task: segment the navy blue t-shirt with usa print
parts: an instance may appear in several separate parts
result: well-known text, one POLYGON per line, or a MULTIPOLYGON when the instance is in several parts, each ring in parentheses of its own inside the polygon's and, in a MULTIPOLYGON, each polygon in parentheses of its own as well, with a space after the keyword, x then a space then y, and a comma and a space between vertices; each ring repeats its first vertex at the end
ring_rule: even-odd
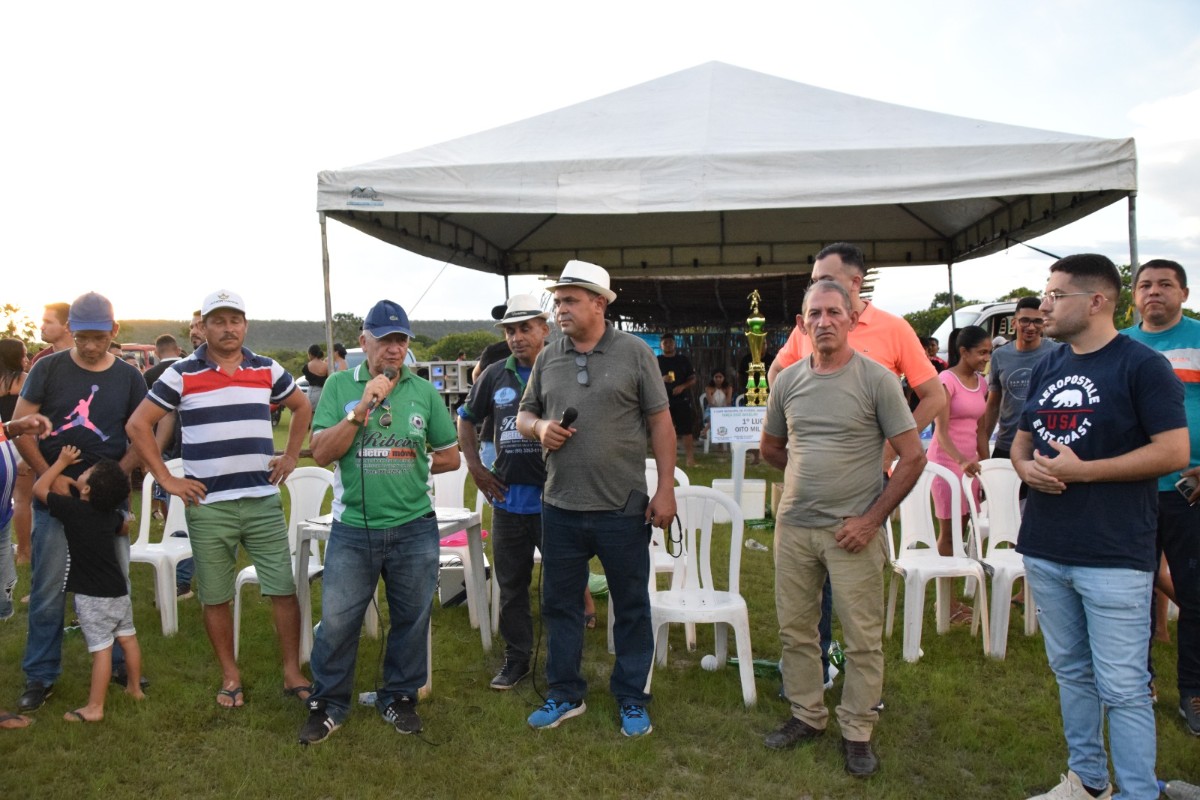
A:
MULTIPOLYGON (((1083 461, 1117 457, 1147 445, 1153 435, 1187 426, 1182 385, 1161 354, 1125 336, 1117 336, 1098 351, 1077 356, 1069 346, 1057 348, 1033 368, 1026 403, 1019 421, 1019 430, 1031 433, 1036 451, 1051 458, 1059 454, 1049 442, 1056 441, 1066 445, 1083 461)), ((1157 478, 1152 477, 1141 480, 1070 484, 1059 496, 1030 490, 1016 549, 1022 554, 1068 565, 1155 571, 1155 552, 1157 500, 1157 478)))

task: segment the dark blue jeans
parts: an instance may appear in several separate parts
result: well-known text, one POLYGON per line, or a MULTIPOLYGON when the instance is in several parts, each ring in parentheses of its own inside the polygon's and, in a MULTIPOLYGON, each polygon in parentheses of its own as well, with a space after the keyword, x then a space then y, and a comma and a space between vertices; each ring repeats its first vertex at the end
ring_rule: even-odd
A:
MULTIPOLYGON (((1176 596, 1176 603, 1180 609, 1177 627, 1178 676, 1177 681, 1181 696, 1190 696, 1200 693, 1200 504, 1191 507, 1176 491, 1159 493, 1158 523, 1158 551, 1166 556, 1176 596)), ((1153 629, 1154 603, 1151 607, 1153 629)))
POLYGON ((823 684, 829 682, 829 673, 830 659, 829 652, 832 641, 832 590, 830 578, 827 574, 822 590, 821 613, 818 625, 818 632, 820 641, 823 684))
POLYGON ((575 512, 543 504, 543 584, 542 617, 548 633, 546 672, 550 699, 578 702, 586 696, 587 684, 580 671, 584 634, 584 594, 588 581, 588 561, 595 555, 601 560, 608 582, 614 625, 615 662, 609 689, 621 704, 646 705, 651 697, 644 691, 654 651, 648 584, 650 571, 649 548, 649 528, 641 515, 631 516, 615 512, 575 512))
POLYGON ((492 545, 494 573, 493 579, 499 582, 499 632, 506 642, 505 658, 518 662, 530 662, 533 646, 533 627, 530 594, 534 549, 542 546, 542 522, 540 514, 513 514, 501 508, 493 508, 492 545))
POLYGON ((383 682, 378 688, 376 707, 382 714, 393 701, 406 696, 416 703, 418 689, 427 682, 427 632, 438 575, 439 546, 436 521, 432 514, 393 528, 365 530, 334 521, 325 557, 323 579, 322 616, 310 658, 316 699, 326 702, 325 712, 341 724, 349 714, 362 620, 381 576, 384 582, 390 621, 383 666, 383 682))

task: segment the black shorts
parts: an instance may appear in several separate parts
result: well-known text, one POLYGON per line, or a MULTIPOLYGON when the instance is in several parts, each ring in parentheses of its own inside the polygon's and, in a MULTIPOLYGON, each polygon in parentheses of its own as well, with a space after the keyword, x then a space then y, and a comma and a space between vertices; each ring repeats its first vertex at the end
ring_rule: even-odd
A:
POLYGON ((680 436, 694 434, 694 415, 691 403, 686 404, 673 404, 669 406, 669 411, 672 419, 675 433, 680 436))

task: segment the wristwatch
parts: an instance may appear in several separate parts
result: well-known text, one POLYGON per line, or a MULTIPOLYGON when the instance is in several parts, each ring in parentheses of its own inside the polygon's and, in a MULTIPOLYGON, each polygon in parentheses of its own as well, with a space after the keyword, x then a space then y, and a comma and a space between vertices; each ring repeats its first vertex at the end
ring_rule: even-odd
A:
POLYGON ((347 414, 345 418, 346 421, 357 427, 363 427, 364 422, 359 420, 356 416, 352 408, 347 414))

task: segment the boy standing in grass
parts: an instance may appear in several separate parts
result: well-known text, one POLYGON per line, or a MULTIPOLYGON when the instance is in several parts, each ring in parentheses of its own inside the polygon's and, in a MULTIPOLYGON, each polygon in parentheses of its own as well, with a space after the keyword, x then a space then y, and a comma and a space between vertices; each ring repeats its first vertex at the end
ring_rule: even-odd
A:
POLYGON ((116 461, 104 459, 89 468, 75 481, 80 497, 50 491, 53 484, 66 468, 81 459, 80 449, 68 445, 62 449, 57 459, 39 478, 34 486, 34 495, 63 526, 68 546, 67 572, 64 591, 75 592, 76 611, 93 663, 91 686, 87 706, 66 712, 63 719, 73 722, 97 722, 103 719, 104 703, 112 671, 112 652, 114 637, 125 651, 128 678, 126 692, 136 699, 145 698, 140 686, 140 651, 135 635, 127 578, 117 558, 113 537, 127 535, 128 523, 121 507, 130 495, 129 479, 116 461))

